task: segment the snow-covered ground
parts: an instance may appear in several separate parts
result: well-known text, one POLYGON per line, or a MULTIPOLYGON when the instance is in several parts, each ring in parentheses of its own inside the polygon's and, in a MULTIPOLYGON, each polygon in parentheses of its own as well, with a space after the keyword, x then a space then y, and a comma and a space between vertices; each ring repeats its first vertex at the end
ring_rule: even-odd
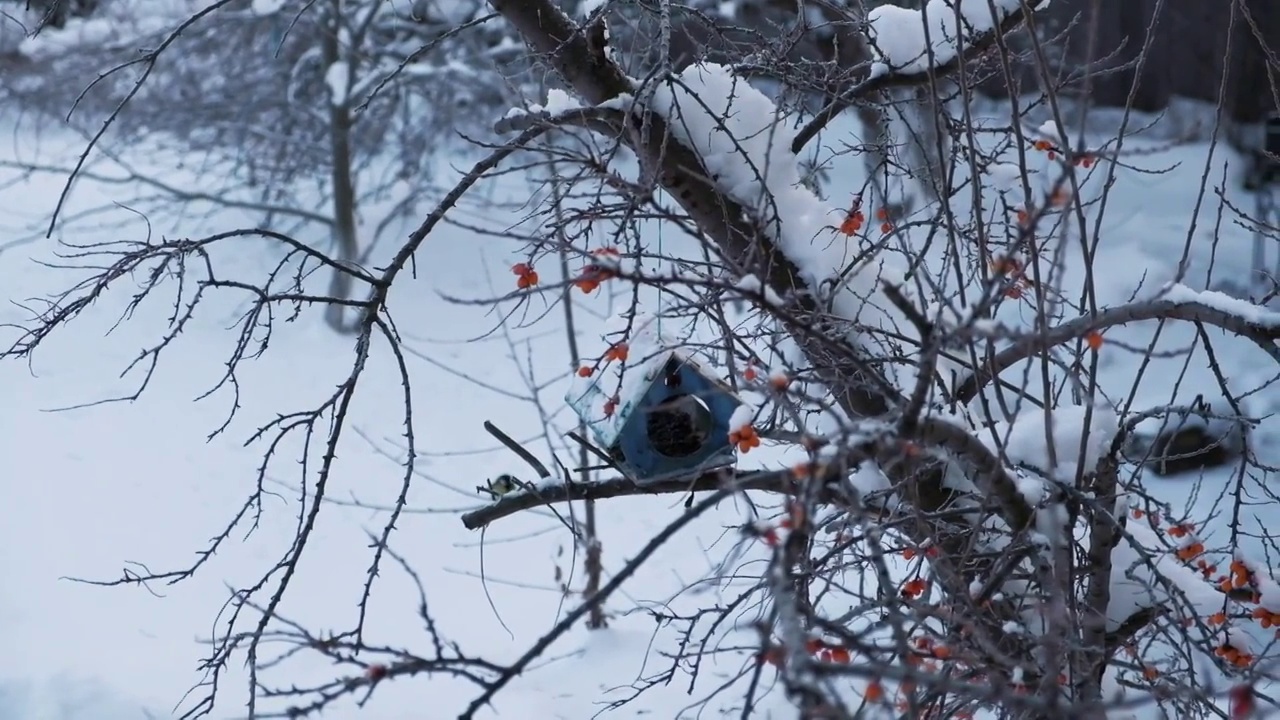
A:
MULTIPOLYGON (((260 526, 247 541, 242 528, 197 575, 178 584, 105 588, 71 582, 67 577, 112 580, 139 562, 154 572, 186 568, 252 492, 262 448, 242 445, 258 426, 281 412, 312 408, 349 374, 354 344, 324 327, 318 311, 276 328, 269 352, 240 371, 240 408, 227 431, 204 441, 225 420, 233 399, 225 392, 194 403, 218 378, 233 340, 228 331, 243 298, 213 300, 167 352, 139 400, 52 411, 130 393, 141 376, 119 372, 157 338, 170 309, 162 301, 145 305, 108 335, 130 297, 119 291, 94 304, 70 331, 53 335, 31 364, 0 363, 0 624, 0 718, 103 720, 167 716, 203 675, 196 669, 232 587, 254 582, 288 550, 297 523, 297 442, 267 474, 273 491, 260 526)), ((391 305, 409 346, 431 360, 411 356, 419 458, 409 506, 391 542, 422 575, 432 613, 445 636, 471 655, 506 661, 517 657, 578 601, 558 590, 558 567, 573 588, 582 588, 566 531, 550 513, 531 512, 500 521, 483 536, 463 529, 456 511, 480 503, 472 488, 501 472, 529 473, 519 460, 496 445, 480 426, 489 419, 517 438, 536 437, 543 423, 527 387, 536 386, 541 407, 567 429, 563 383, 547 383, 570 369, 558 313, 494 333, 501 317, 482 306, 451 303, 445 297, 487 298, 507 293, 516 244, 442 225, 418 255, 418 277, 400 288, 391 305)), ((376 350, 350 416, 354 432, 342 444, 329 496, 367 506, 329 505, 281 612, 311 629, 340 631, 352 626, 372 552, 367 533, 378 531, 400 490, 401 386, 390 355, 376 350)), ((1153 290, 1172 277, 1188 237, 1196 269, 1186 283, 1203 287, 1212 233, 1219 233, 1213 277, 1242 277, 1249 269, 1250 234, 1229 222, 1216 226, 1212 201, 1195 217, 1202 174, 1220 184, 1222 157, 1206 170, 1207 144, 1194 144, 1136 156, 1118 174, 1103 224, 1095 279, 1100 304, 1120 304, 1141 284, 1153 290)), ((497 697, 491 717, 581 720, 666 666, 651 646, 656 624, 637 611, 593 635, 577 629, 552 648, 548 660, 497 697)), ((5 235, 26 237, 28 226, 49 212, 62 186, 53 176, 8 183, 0 173, 0 297, 0 346, 16 332, 2 325, 27 321, 26 300, 64 288, 75 275, 34 262, 50 259, 58 244, 41 239, 6 248, 5 235)), ((730 548, 746 510, 726 504, 666 545, 616 596, 610 610, 664 606, 689 582, 708 576, 730 548)), ((383 684, 363 711, 341 703, 326 718, 454 717, 479 691, 457 680, 414 678, 383 684)), ((607 577, 681 511, 682 497, 605 501, 599 509, 607 577)), ((732 652, 726 651, 688 693, 688 678, 657 686, 617 717, 675 717, 750 664, 755 637, 746 611, 732 652)), ((429 640, 416 616, 417 594, 408 576, 388 564, 376 584, 367 624, 369 642, 424 648, 429 640)), ((1148 479, 1146 484, 1175 509, 1206 518, 1231 470, 1194 478, 1148 479)), ((1142 348, 1155 326, 1132 326, 1109 332, 1101 370, 1105 390, 1125 393, 1141 360, 1123 347, 1142 348)), ((1275 377, 1274 364, 1247 340, 1216 339, 1217 359, 1240 393, 1275 377)), ((142 219, 124 209, 71 224, 60 236, 69 240, 141 239, 149 231, 142 219)), ((1165 402, 1186 358, 1168 356, 1146 371, 1135 409, 1165 402)), ((154 235, 185 236, 254 224, 246 216, 221 212, 193 226, 171 219, 149 229, 154 235)), ((217 718, 242 715, 246 677, 238 659, 223 679, 217 718)), ((834 212, 861 182, 862 164, 845 157, 836 187, 825 188, 834 212)), ((266 254, 249 249, 217 258, 233 272, 251 275, 269 266, 266 254)), ((332 679, 331 665, 306 659, 291 664, 289 683, 332 679)), ((1201 353, 1190 360, 1185 386, 1209 393, 1214 383, 1201 353)), ((78 208, 96 207, 112 200, 106 189, 83 182, 73 197, 78 208)), ((1165 350, 1190 346, 1194 327, 1171 325, 1160 336, 1165 350)), ((1275 465, 1276 427, 1267 420, 1256 434, 1263 461, 1275 465)), ((0 159, 31 151, 23 135, 3 132, 0 159)), ((1272 413, 1280 397, 1268 389, 1249 400, 1253 415, 1272 413)), ((776 691, 760 708, 760 717, 787 717, 776 691)), ((1273 522, 1264 506, 1242 523, 1253 531, 1273 522)), ((580 336, 592 341, 599 322, 584 318, 580 336)), ((1205 532, 1212 549, 1226 545, 1226 537, 1205 532)), ((712 707, 731 706, 740 697, 729 692, 712 707)), ((502 227, 503 218, 487 210, 486 222, 502 227)), ((46 153, 64 150, 46 137, 46 153)), ((732 593, 727 582, 706 592, 732 593)), ((850 130, 837 125, 828 141, 850 130)), ((1071 274, 1084 272, 1070 256, 1071 274)))

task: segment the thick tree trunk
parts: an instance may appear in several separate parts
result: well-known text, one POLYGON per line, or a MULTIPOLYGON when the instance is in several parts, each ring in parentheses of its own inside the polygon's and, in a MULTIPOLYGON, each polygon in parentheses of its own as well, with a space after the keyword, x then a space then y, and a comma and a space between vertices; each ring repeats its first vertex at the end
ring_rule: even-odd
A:
MULTIPOLYGON (((351 133, 353 121, 349 101, 344 98, 341 102, 333 101, 329 102, 330 128, 330 157, 334 222, 332 236, 335 252, 334 260, 345 266, 352 266, 358 261, 359 249, 356 213, 356 190, 352 162, 351 133)), ((342 60, 339 38, 340 8, 336 0, 332 8, 333 25, 321 40, 322 59, 326 69, 342 60)), ((358 327, 359 319, 352 319, 347 306, 335 303, 326 306, 326 321, 338 333, 353 333, 358 327)), ((347 273, 333 270, 329 291, 330 296, 344 301, 352 299, 352 277, 347 273)))

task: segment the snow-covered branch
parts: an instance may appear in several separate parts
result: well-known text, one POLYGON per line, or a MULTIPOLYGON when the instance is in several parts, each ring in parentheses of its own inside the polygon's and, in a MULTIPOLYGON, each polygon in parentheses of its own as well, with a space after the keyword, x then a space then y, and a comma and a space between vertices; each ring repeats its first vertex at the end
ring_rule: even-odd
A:
POLYGON ((930 0, 922 11, 886 4, 874 8, 867 17, 867 40, 877 59, 870 67, 864 78, 836 96, 795 135, 790 148, 798 154, 833 118, 874 93, 896 87, 907 87, 929 83, 956 71, 962 64, 988 51, 1001 36, 1013 31, 1025 21, 1029 14, 1047 6, 1051 0, 972 0, 957 2, 950 0, 930 0))
POLYGON ((1276 340, 1280 338, 1280 314, 1217 292, 1198 292, 1181 285, 1173 285, 1157 298, 1100 310, 1096 315, 1082 316, 1040 332, 1029 333, 1020 337, 989 360, 987 365, 974 373, 958 386, 956 393, 961 402, 969 402, 994 378, 1017 363, 1062 344, 1083 338, 1090 332, 1100 333, 1109 328, 1130 323, 1164 319, 1179 320, 1213 326, 1249 339, 1280 363, 1280 348, 1276 348, 1276 340))

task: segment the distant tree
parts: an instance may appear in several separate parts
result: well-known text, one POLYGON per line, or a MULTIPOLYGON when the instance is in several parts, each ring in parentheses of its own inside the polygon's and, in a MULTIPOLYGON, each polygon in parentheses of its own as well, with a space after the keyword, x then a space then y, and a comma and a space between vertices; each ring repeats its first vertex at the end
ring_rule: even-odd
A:
MULTIPOLYGON (((1229 121, 1229 139, 1238 143, 1250 137, 1247 128, 1280 107, 1277 91, 1280 65, 1271 49, 1280 43, 1280 8, 1269 0, 1232 0, 1220 3, 1206 3, 1195 0, 1135 0, 1123 2, 1098 2, 1094 0, 1056 0, 1043 14, 1037 25, 1048 36, 1062 35, 1060 43, 1044 51, 1055 68, 1053 77, 1068 77, 1086 72, 1091 76, 1087 90, 1088 101, 1098 106, 1155 111, 1168 109, 1173 98, 1184 98, 1217 105, 1220 97, 1229 121)), ((1008 94, 1010 86, 1017 92, 1028 92, 1040 85, 1035 69, 1025 65, 1012 73, 1012 86, 996 75, 983 89, 997 96, 1008 94)), ((1077 83, 1070 94, 1085 90, 1077 83)))
MULTIPOLYGON (((435 195, 433 164, 438 148, 459 146, 448 134, 456 120, 474 111, 493 112, 513 93, 495 69, 520 60, 519 47, 502 24, 486 19, 480 1, 404 4, 370 0, 217 2, 106 0, 95 15, 95 27, 55 24, 47 12, 45 26, 32 25, 34 37, 23 47, 24 62, 0 82, 0 90, 39 124, 66 117, 93 142, 84 158, 100 166, 100 177, 131 177, 145 194, 137 210, 174 212, 175 206, 234 207, 258 214, 266 225, 325 240, 307 240, 348 268, 366 264, 387 232, 400 232, 425 198, 435 195), (168 167, 191 168, 189 184, 175 186, 157 157, 175 158, 168 167), (183 22, 194 7, 204 7, 191 23, 183 22), (110 135, 97 130, 106 121, 110 135)), ((351 290, 348 273, 332 273, 331 295, 346 298, 351 290)), ((353 327, 337 305, 326 316, 333 328, 349 332, 353 327)), ((45 167, 30 169, 65 173, 82 168, 45 167)))
POLYGON ((56 28, 63 28, 69 19, 91 16, 98 8, 100 0, 5 0, 0 6, 9 6, 3 9, 12 12, 20 5, 23 11, 34 15, 36 26, 45 25, 56 28))

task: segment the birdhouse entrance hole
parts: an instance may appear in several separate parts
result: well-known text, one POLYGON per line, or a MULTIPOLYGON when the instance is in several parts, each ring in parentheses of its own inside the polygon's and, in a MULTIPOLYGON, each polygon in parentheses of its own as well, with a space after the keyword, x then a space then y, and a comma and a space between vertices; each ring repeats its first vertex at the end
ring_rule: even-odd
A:
POLYGON ((715 424, 712 411, 705 401, 695 395, 681 394, 670 398, 648 412, 645 427, 649 442, 656 452, 668 458, 683 458, 691 456, 701 451, 709 438, 709 429, 715 424))

